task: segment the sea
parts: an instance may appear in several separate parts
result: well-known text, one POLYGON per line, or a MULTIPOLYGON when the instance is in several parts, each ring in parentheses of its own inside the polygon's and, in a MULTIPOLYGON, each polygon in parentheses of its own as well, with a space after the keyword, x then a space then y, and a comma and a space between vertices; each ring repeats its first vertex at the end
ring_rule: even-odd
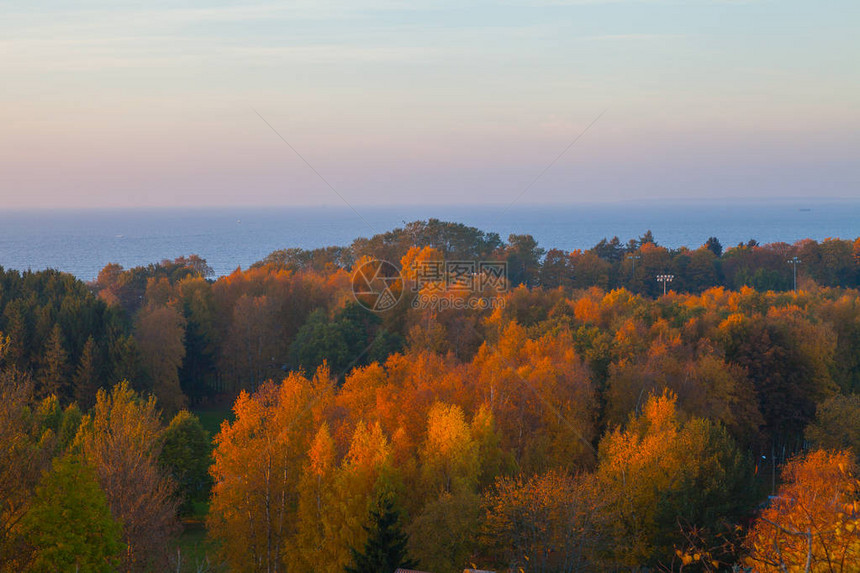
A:
POLYGON ((208 261, 218 277, 249 266, 274 250, 292 247, 308 249, 334 245, 349 245, 356 237, 367 237, 403 226, 405 222, 434 218, 457 222, 500 234, 504 240, 511 234, 531 234, 543 248, 588 249, 604 238, 618 237, 624 242, 651 230, 658 244, 674 248, 682 246, 696 248, 715 235, 726 248, 753 239, 763 243, 832 238, 853 239, 860 237, 860 198, 853 200, 640 201, 554 205, 515 205, 509 208, 476 206, 379 206, 273 207, 47 210, 0 210, 0 266, 7 269, 30 270, 57 269, 91 282, 108 262, 128 268, 195 253, 208 261))

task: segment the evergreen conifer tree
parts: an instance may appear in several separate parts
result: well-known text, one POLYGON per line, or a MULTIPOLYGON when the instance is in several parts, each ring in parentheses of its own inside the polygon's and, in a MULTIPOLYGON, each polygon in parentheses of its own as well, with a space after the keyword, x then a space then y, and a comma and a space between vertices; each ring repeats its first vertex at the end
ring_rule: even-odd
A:
POLYGON ((369 526, 365 526, 368 536, 364 549, 361 553, 354 548, 350 549, 353 559, 354 565, 346 568, 346 573, 392 573, 399 567, 407 568, 416 566, 407 556, 407 535, 402 531, 399 520, 399 515, 390 496, 381 496, 378 508, 371 511, 371 518, 369 526))

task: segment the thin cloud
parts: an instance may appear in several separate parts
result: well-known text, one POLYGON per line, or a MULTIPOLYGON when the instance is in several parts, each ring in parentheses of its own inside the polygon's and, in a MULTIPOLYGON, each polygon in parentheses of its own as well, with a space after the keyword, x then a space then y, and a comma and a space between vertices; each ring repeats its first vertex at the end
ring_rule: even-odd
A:
MULTIPOLYGON (((600 5, 643 4, 662 4, 669 5, 678 3, 671 0, 530 0, 527 2, 522 2, 514 0, 507 1, 507 5, 526 6, 575 6, 600 5)), ((686 0, 686 4, 690 6, 698 5, 741 4, 751 4, 760 2, 763 0, 686 0)))
POLYGON ((443 54, 443 50, 435 48, 413 47, 359 47, 351 45, 330 45, 307 45, 297 46, 263 47, 246 46, 220 49, 219 53, 225 56, 232 56, 252 60, 259 63, 265 60, 294 61, 307 64, 324 63, 379 62, 394 62, 413 61, 443 54))
POLYGON ((584 40, 607 41, 647 41, 656 40, 679 39, 690 37, 688 34, 639 34, 633 33, 631 34, 616 34, 600 35, 586 36, 579 38, 584 40))

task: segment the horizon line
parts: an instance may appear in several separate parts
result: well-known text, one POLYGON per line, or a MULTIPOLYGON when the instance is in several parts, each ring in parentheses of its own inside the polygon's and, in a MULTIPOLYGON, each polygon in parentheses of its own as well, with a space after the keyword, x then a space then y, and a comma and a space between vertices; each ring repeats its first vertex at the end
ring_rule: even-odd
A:
MULTIPOLYGON (((850 196, 819 196, 801 197, 793 196, 771 197, 676 197, 580 199, 569 201, 526 202, 518 203, 518 208, 574 207, 581 206, 615 206, 629 204, 643 205, 648 203, 663 204, 671 203, 678 204, 748 204, 779 203, 783 204, 810 203, 816 204, 829 203, 860 202, 860 197, 850 196)), ((349 207, 338 203, 323 204, 303 203, 290 204, 273 202, 269 203, 207 204, 199 205, 184 204, 176 205, 104 205, 82 206, 64 205, 0 206, 0 213, 70 211, 136 211, 193 210, 217 210, 238 209, 243 210, 266 209, 330 209, 350 211, 349 207)), ((355 203, 356 208, 381 209, 408 209, 471 208, 504 209, 505 205, 498 203, 469 202, 465 203, 355 203)))

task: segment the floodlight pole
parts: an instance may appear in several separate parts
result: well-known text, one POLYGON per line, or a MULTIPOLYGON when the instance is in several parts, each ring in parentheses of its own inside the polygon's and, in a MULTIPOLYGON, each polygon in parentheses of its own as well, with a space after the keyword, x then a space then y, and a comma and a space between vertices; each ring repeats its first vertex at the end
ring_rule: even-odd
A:
POLYGON ((632 261, 632 274, 635 279, 635 268, 636 260, 641 259, 641 256, 632 254, 627 254, 627 258, 632 261))
POLYGON ((674 278, 674 275, 670 274, 661 274, 656 277, 656 281, 663 283, 663 295, 665 296, 667 292, 667 283, 671 282, 674 278))
POLYGON ((794 292, 797 293, 797 265, 803 262, 796 255, 792 258, 785 261, 793 266, 793 274, 794 292))

